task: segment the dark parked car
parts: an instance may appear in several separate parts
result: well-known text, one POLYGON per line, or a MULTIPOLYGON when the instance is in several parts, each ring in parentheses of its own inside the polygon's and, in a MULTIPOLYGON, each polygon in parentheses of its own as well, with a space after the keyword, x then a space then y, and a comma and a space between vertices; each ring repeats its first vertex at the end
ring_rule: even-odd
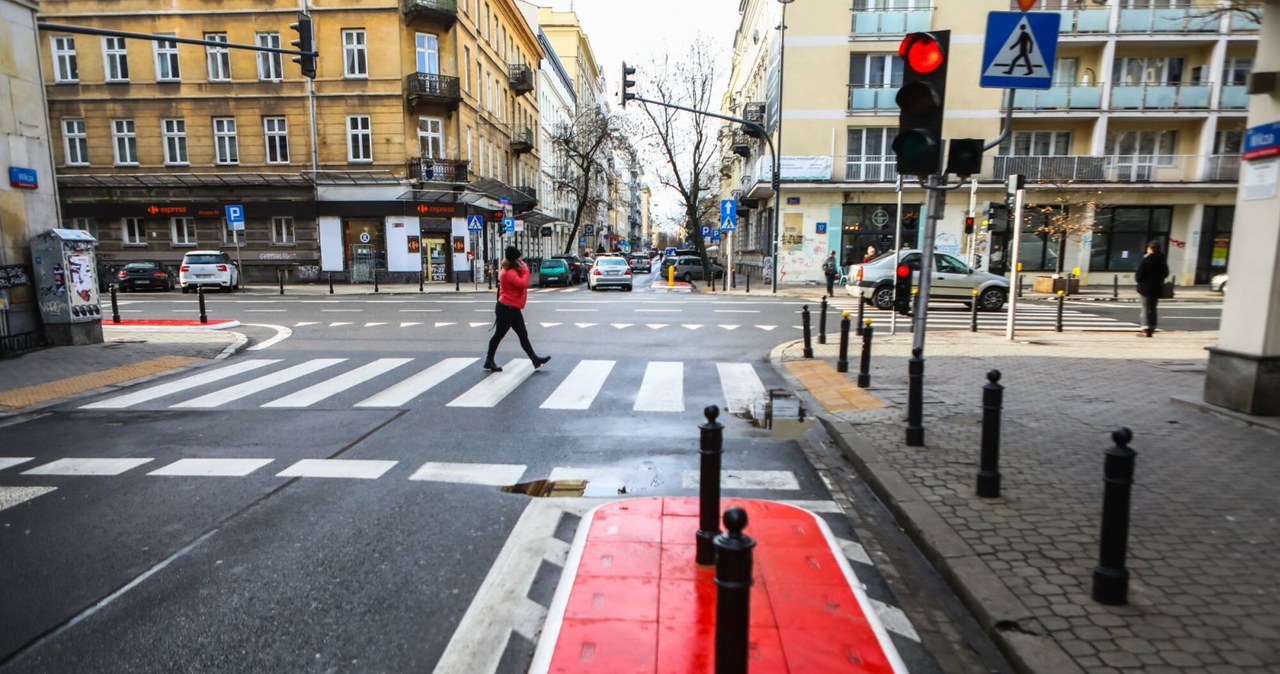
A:
POLYGON ((549 259, 558 259, 565 260, 569 265, 572 278, 571 282, 576 284, 585 280, 588 267, 584 264, 583 260, 575 255, 563 254, 558 255, 554 255, 549 259))
POLYGON ((117 271, 115 281, 120 291, 125 292, 138 289, 156 289, 168 292, 175 284, 175 278, 173 272, 161 262, 156 260, 131 260, 117 271))
POLYGON ((546 287, 554 283, 566 286, 571 285, 572 279, 572 275, 568 261, 557 258, 543 259, 539 266, 539 287, 546 287))
POLYGON ((640 273, 650 273, 652 270, 652 265, 649 256, 645 254, 633 254, 627 258, 633 272, 640 273))

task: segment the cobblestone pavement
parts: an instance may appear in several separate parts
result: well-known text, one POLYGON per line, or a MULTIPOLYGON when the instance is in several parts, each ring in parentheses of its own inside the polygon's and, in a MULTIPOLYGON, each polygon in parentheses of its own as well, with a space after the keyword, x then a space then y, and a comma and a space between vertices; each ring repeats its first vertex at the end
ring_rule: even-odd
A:
MULTIPOLYGON (((910 334, 876 338, 870 392, 889 406, 828 414, 829 425, 852 460, 1023 672, 1280 672, 1280 519, 1276 499, 1280 477, 1280 433, 1175 403, 1173 395, 1199 400, 1206 356, 1203 347, 1217 342, 1217 333, 1162 333, 1150 341, 1129 335, 1063 334, 1011 342, 993 334, 931 333, 926 347, 925 410, 926 447, 905 446, 906 373, 910 334), (1128 550, 1129 605, 1105 607, 1090 598, 1093 567, 1097 564, 1103 484, 1103 450, 1111 444, 1110 432, 1120 425, 1132 428, 1137 459, 1128 550), (1005 388, 1000 464, 1002 497, 982 500, 974 494, 981 433, 981 389, 991 368, 1001 369, 1005 388)), ((775 349, 774 360, 799 359, 799 343, 775 349)), ((835 360, 836 346, 815 346, 817 358, 835 360)), ((857 371, 856 351, 851 357, 850 386, 857 371)))

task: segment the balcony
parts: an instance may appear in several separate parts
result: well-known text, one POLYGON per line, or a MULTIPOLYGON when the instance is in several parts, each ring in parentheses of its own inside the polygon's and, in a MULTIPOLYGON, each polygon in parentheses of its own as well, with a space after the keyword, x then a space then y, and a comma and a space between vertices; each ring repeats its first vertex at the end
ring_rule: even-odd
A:
POLYGON ((1118 32, 1122 34, 1145 33, 1169 33, 1178 34, 1219 32, 1220 18, 1212 13, 1213 6, 1200 5, 1188 7, 1164 7, 1120 8, 1118 32))
POLYGON ((1225 85, 1222 90, 1220 105, 1220 109, 1237 109, 1242 110, 1247 109, 1249 101, 1249 97, 1247 93, 1247 87, 1244 85, 1225 85))
POLYGON ((1260 28, 1260 18, 1263 10, 1261 4, 1246 7, 1257 14, 1258 19, 1241 12, 1236 12, 1232 13, 1230 21, 1230 27, 1232 32, 1257 32, 1260 28))
POLYGON ((414 72, 406 76, 405 88, 408 101, 411 109, 427 104, 440 104, 455 108, 460 104, 461 98, 459 78, 431 73, 414 72))
POLYGON ((452 26, 457 18, 457 0, 402 0, 402 11, 407 21, 411 22, 417 20, 429 21, 441 24, 447 28, 452 26))
POLYGON ((866 36, 903 35, 914 32, 928 31, 931 26, 932 8, 888 10, 869 9, 853 11, 852 39, 866 36))
POLYGON ((751 147, 745 134, 739 133, 735 133, 731 143, 731 149, 734 154, 745 158, 750 156, 752 152, 751 147))
POLYGON ((1075 9, 1073 10, 1060 10, 1053 12, 1059 14, 1061 20, 1060 27, 1060 33, 1066 35, 1096 34, 1108 32, 1108 28, 1110 9, 1075 9))
POLYGON ((445 159, 421 157, 410 158, 407 164, 408 177, 415 182, 465 183, 469 181, 469 161, 456 159, 445 159))
POLYGON ((853 114, 865 111, 896 111, 898 107, 895 99, 900 87, 896 86, 879 85, 849 84, 848 113, 853 114))
POLYGON ((984 159, 984 170, 979 180, 1004 181, 1012 174, 1022 174, 1031 182, 1067 184, 1072 183, 1166 183, 1235 182, 1239 177, 1239 155, 1130 155, 1126 156, 1065 156, 1027 157, 993 156, 984 159))
POLYGON ((532 186, 517 186, 512 189, 521 194, 513 199, 513 204, 522 207, 517 210, 531 210, 538 205, 537 194, 537 188, 532 186))
POLYGON ((1142 84, 1113 84, 1110 108, 1114 110, 1167 110, 1190 109, 1209 109, 1211 84, 1180 84, 1144 83, 1142 84))
POLYGON ((1017 110, 1037 111, 1050 110, 1100 110, 1102 87, 1095 85, 1058 85, 1046 90, 1020 89, 1016 91, 1013 107, 1017 110))
POLYGON ((511 64, 509 67, 509 84, 512 90, 516 95, 520 95, 534 91, 535 85, 533 71, 529 65, 521 64, 511 64))
POLYGON ((512 138, 511 148, 514 153, 519 154, 523 154, 531 152, 534 148, 534 139, 532 130, 527 128, 522 131, 515 134, 512 138))
POLYGON ((892 155, 875 156, 870 154, 861 156, 851 156, 846 158, 845 174, 844 179, 849 182, 863 182, 888 183, 896 182, 898 175, 896 167, 896 156, 892 155))
MULTIPOLYGON (((765 122, 765 103, 761 102, 753 102, 745 104, 742 118, 763 126, 765 122)), ((742 125, 742 132, 748 136, 757 138, 761 137, 759 131, 747 125, 742 125)))

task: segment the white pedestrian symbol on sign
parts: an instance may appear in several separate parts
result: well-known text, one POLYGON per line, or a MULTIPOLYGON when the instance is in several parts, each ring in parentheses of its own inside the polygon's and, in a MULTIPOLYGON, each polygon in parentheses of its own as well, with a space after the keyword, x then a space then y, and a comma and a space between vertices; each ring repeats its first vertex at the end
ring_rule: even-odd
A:
POLYGON ((1023 18, 1001 47, 999 54, 989 65, 982 76, 1044 77, 1048 67, 1026 19, 1023 18), (1023 71, 1018 73, 1013 72, 1019 68, 1023 71))

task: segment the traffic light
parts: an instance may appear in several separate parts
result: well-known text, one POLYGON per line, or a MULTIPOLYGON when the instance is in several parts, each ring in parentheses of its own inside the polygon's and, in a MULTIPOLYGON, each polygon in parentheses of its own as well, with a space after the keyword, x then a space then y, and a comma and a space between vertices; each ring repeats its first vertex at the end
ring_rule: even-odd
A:
POLYGON ((636 68, 627 66, 626 62, 622 62, 621 99, 621 107, 625 108, 627 101, 635 99, 635 94, 629 90, 635 85, 635 81, 628 78, 636 73, 636 68))
POLYGON ((298 39, 291 41, 292 45, 298 50, 308 54, 296 56, 291 59, 300 65, 302 75, 309 78, 314 79, 316 75, 316 57, 314 47, 312 17, 299 11, 296 23, 290 24, 290 28, 297 33, 298 39))
POLYGON ((974 233, 975 227, 975 217, 971 216, 965 216, 964 225, 964 234, 970 234, 974 233))
POLYGON ((908 34, 899 46, 899 53, 904 62, 903 83, 895 99, 899 109, 899 133, 892 144, 897 158, 897 172, 903 175, 923 176, 936 174, 942 167, 942 129, 950 30, 908 34))
POLYGON ((980 139, 951 139, 949 143, 945 172, 964 178, 981 172, 981 167, 984 141, 980 139))
POLYGON ((901 262, 896 266, 894 293, 894 310, 903 315, 910 315, 912 298, 912 270, 906 263, 901 262))

